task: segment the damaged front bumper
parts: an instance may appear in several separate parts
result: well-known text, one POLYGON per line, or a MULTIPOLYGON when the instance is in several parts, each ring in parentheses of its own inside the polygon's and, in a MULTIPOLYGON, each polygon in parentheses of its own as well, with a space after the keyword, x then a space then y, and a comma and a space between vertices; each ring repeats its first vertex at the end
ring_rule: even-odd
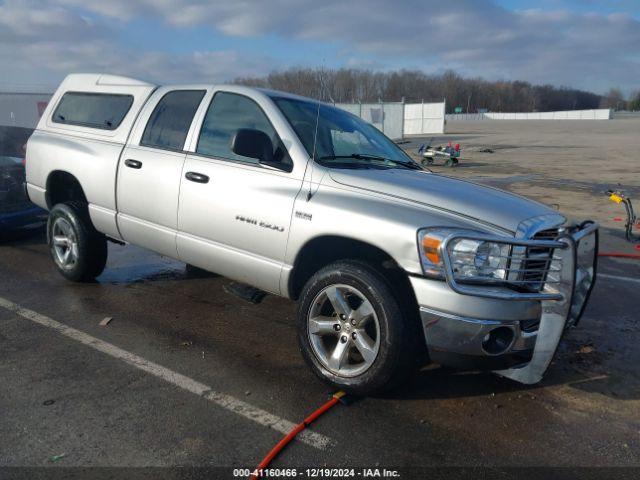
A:
POLYGON ((598 243, 598 227, 596 223, 583 224, 574 231, 561 236, 556 240, 565 244, 566 248, 557 248, 554 252, 554 261, 560 263, 560 282, 551 286, 545 286, 545 290, 553 290, 562 297, 556 300, 545 300, 541 302, 542 314, 531 361, 522 367, 496 371, 503 376, 527 384, 536 383, 542 379, 544 373, 553 359, 563 332, 565 328, 577 325, 579 321, 595 283, 598 243))
MULTIPOLYGON (((598 225, 592 222, 586 222, 578 226, 563 229, 554 239, 509 239, 515 248, 553 248, 548 267, 556 275, 537 292, 520 292, 505 288, 457 283, 450 260, 444 255, 446 285, 454 297, 438 308, 430 299, 427 306, 419 298, 435 298, 425 292, 421 295, 419 281, 412 281, 421 305, 420 313, 430 356, 434 362, 460 367, 490 369, 501 375, 526 384, 539 382, 554 356, 564 330, 578 323, 594 285, 598 245, 598 225)), ((447 251, 445 242, 441 251, 447 251)))

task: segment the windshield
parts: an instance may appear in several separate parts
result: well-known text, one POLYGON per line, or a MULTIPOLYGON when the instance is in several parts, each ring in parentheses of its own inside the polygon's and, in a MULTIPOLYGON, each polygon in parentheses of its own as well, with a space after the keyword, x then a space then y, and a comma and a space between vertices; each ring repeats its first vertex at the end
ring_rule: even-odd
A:
POLYGON ((376 128, 357 117, 341 109, 321 103, 318 111, 318 103, 309 101, 287 98, 272 98, 288 120, 310 156, 314 157, 314 139, 316 128, 316 118, 318 117, 317 141, 315 147, 315 158, 318 162, 331 167, 357 168, 364 166, 389 166, 402 165, 414 168, 418 165, 400 148, 376 128))

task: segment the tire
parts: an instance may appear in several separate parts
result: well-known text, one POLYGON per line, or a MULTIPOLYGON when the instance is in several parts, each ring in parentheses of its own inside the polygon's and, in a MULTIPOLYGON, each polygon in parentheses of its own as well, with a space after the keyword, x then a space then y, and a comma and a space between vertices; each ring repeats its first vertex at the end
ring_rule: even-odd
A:
POLYGON ((102 273, 105 267, 107 258, 107 244, 106 237, 97 231, 93 226, 89 217, 87 205, 82 202, 67 202, 55 205, 51 210, 47 224, 47 240, 54 264, 62 276, 73 282, 87 282, 93 280, 102 273), (65 257, 66 252, 70 253, 65 257))
POLYGON ((369 395, 391 389, 400 383, 412 372, 415 365, 415 343, 411 338, 409 321, 392 289, 383 276, 372 266, 363 262, 345 260, 334 263, 317 272, 306 284, 301 294, 298 311, 298 336, 301 353, 308 365, 321 380, 335 388, 357 395, 369 395), (335 295, 334 289, 340 292, 351 308, 355 319, 358 310, 365 304, 364 311, 371 307, 373 312, 362 328, 353 326, 349 329, 349 317, 344 321, 340 320, 336 309, 329 315, 333 305, 329 297, 335 295), (348 352, 342 366, 332 360, 340 344, 348 352), (370 351, 366 357, 358 345, 364 343, 371 347, 371 340, 375 346, 375 358, 370 351), (334 333, 328 330, 332 321, 334 333), (376 330, 371 327, 372 322, 377 326, 376 330), (341 325, 340 330, 336 330, 337 323, 341 325), (324 320, 312 322, 312 318, 324 320), (332 334, 336 338, 334 347, 332 334), (343 342, 343 336, 349 337, 343 342))

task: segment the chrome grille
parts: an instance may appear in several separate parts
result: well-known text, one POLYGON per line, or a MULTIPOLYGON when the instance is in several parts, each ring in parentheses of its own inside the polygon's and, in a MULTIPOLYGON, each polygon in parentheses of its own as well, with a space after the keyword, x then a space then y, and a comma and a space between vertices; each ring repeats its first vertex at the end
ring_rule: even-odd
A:
MULTIPOLYGON (((518 276, 518 282, 525 288, 534 291, 541 291, 545 284, 549 273, 556 270, 551 268, 551 263, 553 256, 553 248, 543 247, 528 247, 524 253, 524 260, 518 276)), ((540 231, 533 236, 533 240, 553 240, 559 235, 559 228, 553 228, 540 231)))

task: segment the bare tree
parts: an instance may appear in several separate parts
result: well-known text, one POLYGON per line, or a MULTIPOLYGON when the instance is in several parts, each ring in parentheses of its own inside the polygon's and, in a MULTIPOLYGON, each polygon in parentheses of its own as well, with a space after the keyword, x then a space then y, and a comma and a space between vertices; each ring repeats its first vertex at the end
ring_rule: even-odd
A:
POLYGON ((629 110, 634 111, 640 111, 640 90, 631 95, 628 107, 629 110))
POLYGON ((598 108, 601 104, 608 108, 620 108, 625 102, 619 89, 612 89, 607 96, 603 97, 587 91, 549 85, 535 85, 522 81, 490 81, 480 78, 465 78, 451 70, 438 75, 429 75, 417 70, 403 70, 388 72, 352 69, 329 69, 293 68, 288 70, 273 72, 264 78, 237 78, 235 83, 281 90, 327 101, 351 103, 359 102, 398 101, 404 100, 410 103, 425 101, 441 101, 446 98, 449 113, 458 107, 470 112, 485 109, 492 111, 548 111, 598 108))
POLYGON ((616 110, 621 110, 626 107, 626 103, 623 94, 619 88, 611 88, 607 94, 602 97, 600 104, 600 108, 610 108, 616 110))

